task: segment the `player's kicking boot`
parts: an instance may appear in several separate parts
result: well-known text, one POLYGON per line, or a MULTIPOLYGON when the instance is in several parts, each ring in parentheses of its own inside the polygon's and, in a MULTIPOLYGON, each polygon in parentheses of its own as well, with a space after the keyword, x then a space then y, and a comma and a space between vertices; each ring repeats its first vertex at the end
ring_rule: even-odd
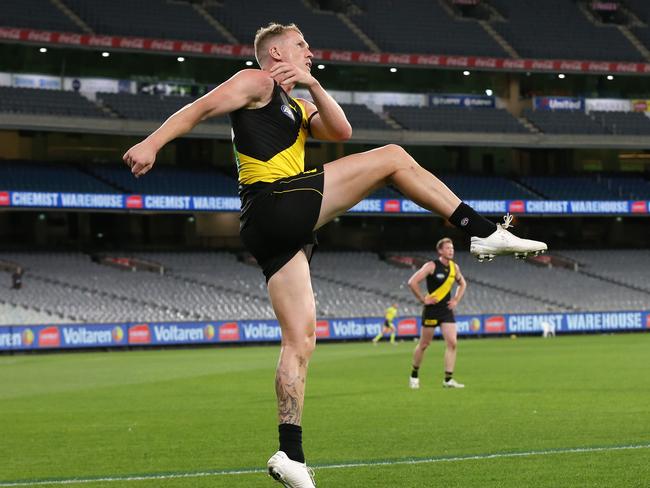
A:
POLYGON ((313 474, 312 470, 302 463, 289 459, 285 452, 281 451, 277 451, 267 462, 269 475, 287 488, 315 488, 316 486, 313 478, 313 474))
POLYGON ((497 230, 488 236, 483 238, 477 237, 471 237, 470 251, 481 263, 485 260, 491 261, 495 256, 499 255, 514 254, 515 258, 520 259, 524 259, 530 256, 536 256, 547 251, 547 245, 543 242, 519 238, 508 231, 507 228, 512 227, 511 222, 514 216, 507 214, 504 218, 503 224, 497 224, 497 230))

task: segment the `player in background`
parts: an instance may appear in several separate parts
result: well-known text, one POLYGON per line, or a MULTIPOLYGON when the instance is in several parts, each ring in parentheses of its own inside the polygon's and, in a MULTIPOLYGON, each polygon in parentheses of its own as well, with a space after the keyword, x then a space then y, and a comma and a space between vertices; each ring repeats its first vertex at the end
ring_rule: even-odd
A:
POLYGON ((421 336, 413 355, 413 365, 409 383, 410 388, 419 389, 419 370, 426 350, 432 341, 436 327, 440 327, 445 342, 444 365, 445 369, 444 374, 443 386, 447 388, 464 388, 463 384, 457 382, 453 377, 457 352, 457 331, 454 310, 464 295, 467 285, 458 265, 453 261, 454 253, 454 248, 452 240, 448 238, 442 238, 436 245, 438 256, 436 260, 426 262, 408 281, 409 287, 416 297, 423 305, 421 336), (427 293, 423 295, 420 284, 426 280, 427 293), (454 284, 458 285, 453 298, 451 293, 454 284))
POLYGON ((397 314, 398 310, 398 305, 394 303, 385 310, 385 316, 382 331, 378 333, 372 341, 375 346, 379 342, 384 334, 390 333, 390 344, 396 345, 395 337, 396 335, 396 328, 393 322, 397 314))

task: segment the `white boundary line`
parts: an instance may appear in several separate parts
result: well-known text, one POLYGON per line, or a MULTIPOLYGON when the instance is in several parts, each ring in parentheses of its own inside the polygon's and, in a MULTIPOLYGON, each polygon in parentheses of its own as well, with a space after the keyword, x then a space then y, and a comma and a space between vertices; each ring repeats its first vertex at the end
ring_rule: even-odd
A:
MULTIPOLYGON (((324 469, 341 469, 377 466, 408 465, 495 459, 504 458, 542 456, 577 453, 586 453, 628 450, 650 449, 650 444, 639 444, 639 445, 568 448, 521 452, 509 452, 491 454, 448 457, 439 457, 415 459, 355 462, 312 466, 316 471, 324 469)), ((5 482, 0 481, 0 487, 13 487, 80 484, 107 482, 144 481, 151 480, 193 478, 266 473, 266 469, 244 469, 238 470, 214 471, 158 474, 144 475, 106 477, 100 478, 87 478, 48 480, 29 480, 5 482)))

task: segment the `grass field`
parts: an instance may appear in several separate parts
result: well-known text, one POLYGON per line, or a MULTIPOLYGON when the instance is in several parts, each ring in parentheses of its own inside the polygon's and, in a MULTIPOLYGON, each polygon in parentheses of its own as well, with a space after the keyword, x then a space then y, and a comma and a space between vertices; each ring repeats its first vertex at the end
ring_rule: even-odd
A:
MULTIPOLYGON (((650 334, 619 335, 477 340, 460 341, 456 379, 468 384, 465 390, 444 390, 441 385, 443 343, 437 341, 430 347, 421 370, 421 390, 407 389, 413 343, 370 345, 366 343, 320 344, 312 360, 303 422, 307 461, 315 468, 317 487, 442 487, 475 488, 650 487, 650 334)), ((278 346, 236 348, 0 356, 0 486, 81 486, 90 488, 209 487, 280 487, 263 472, 266 460, 277 448, 273 378, 278 346)))

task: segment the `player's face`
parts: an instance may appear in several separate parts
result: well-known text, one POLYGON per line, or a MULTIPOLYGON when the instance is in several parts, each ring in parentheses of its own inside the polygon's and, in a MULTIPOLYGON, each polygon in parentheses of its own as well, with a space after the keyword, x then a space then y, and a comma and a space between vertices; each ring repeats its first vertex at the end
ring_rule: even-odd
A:
POLYGON ((438 250, 438 252, 440 256, 445 258, 446 259, 453 259, 454 255, 454 248, 452 243, 444 243, 442 247, 438 250))
POLYGON ((308 44, 300 33, 290 30, 283 35, 282 46, 283 52, 282 61, 288 62, 307 72, 311 71, 313 53, 312 55, 308 44))

